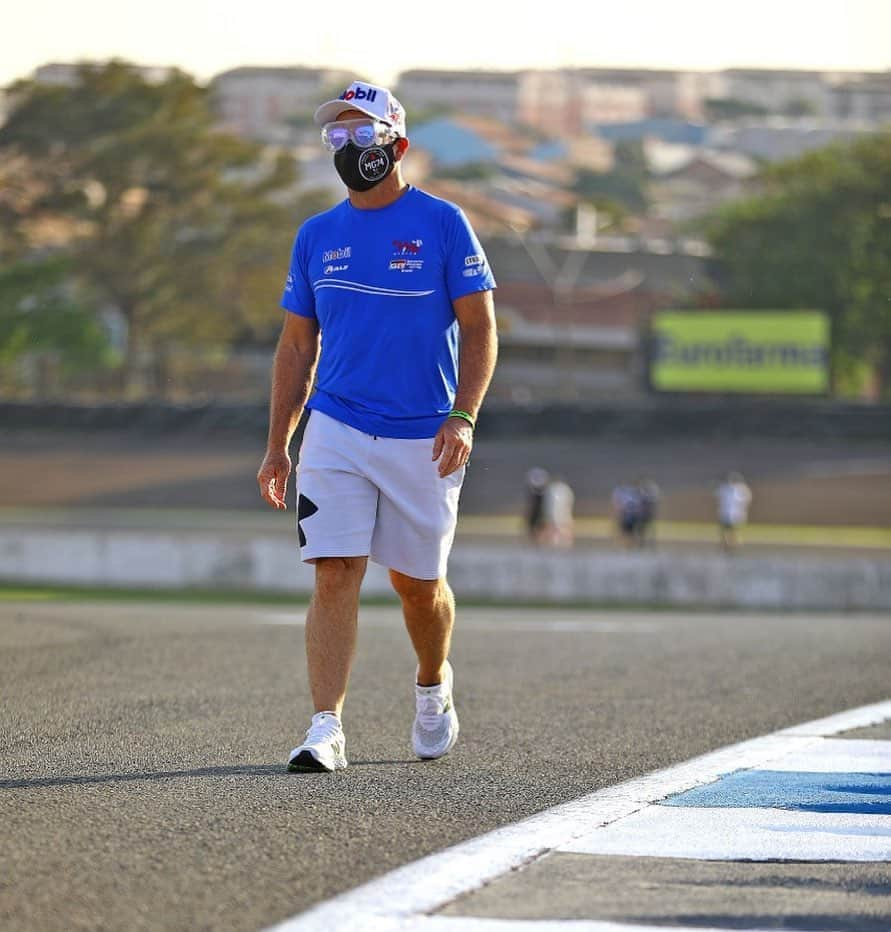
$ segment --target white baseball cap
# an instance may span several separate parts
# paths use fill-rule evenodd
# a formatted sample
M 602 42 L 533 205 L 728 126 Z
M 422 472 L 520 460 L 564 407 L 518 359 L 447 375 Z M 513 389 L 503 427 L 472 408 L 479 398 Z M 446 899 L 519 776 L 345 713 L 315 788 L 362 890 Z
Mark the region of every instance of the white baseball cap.
M 336 120 L 340 113 L 347 109 L 356 109 L 375 119 L 385 122 L 400 136 L 406 136 L 405 111 L 401 104 L 388 89 L 355 80 L 340 96 L 321 105 L 314 114 L 314 122 L 320 126 Z

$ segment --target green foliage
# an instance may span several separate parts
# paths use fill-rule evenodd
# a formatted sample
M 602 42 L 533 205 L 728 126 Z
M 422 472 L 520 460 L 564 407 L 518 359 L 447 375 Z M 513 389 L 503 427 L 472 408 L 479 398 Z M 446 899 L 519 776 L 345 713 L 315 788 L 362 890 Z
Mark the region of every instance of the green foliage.
M 794 98 L 789 100 L 783 105 L 782 110 L 783 114 L 792 118 L 798 118 L 817 115 L 818 109 L 814 102 L 805 98 Z
M 615 146 L 614 167 L 610 172 L 600 173 L 581 168 L 577 175 L 574 191 L 580 198 L 599 205 L 615 205 L 609 209 L 614 211 L 617 206 L 632 214 L 644 214 L 648 207 L 648 172 L 642 144 L 635 142 L 620 142 Z
M 127 63 L 115 62 L 103 67 L 84 67 L 73 88 L 22 82 L 13 89 L 13 108 L 0 133 L 0 164 L 15 167 L 15 197 L 0 195 L 0 250 L 19 255 L 49 247 L 69 258 L 68 273 L 95 296 L 98 305 L 113 305 L 128 323 L 130 362 L 138 351 L 175 342 L 225 346 L 238 335 L 280 319 L 278 300 L 299 207 L 290 193 L 297 176 L 291 156 L 276 154 L 216 130 L 208 91 L 184 73 L 173 73 L 163 84 L 148 83 Z
M 764 116 L 769 112 L 766 108 L 743 100 L 732 98 L 707 98 L 704 103 L 707 121 L 711 122 L 732 121 L 753 116 Z
M 15 388 L 16 376 L 15 363 L 26 357 L 32 360 L 50 358 L 57 363 L 62 373 L 71 374 L 106 366 L 113 361 L 107 337 L 88 302 L 70 286 L 71 278 L 67 262 L 58 258 L 18 262 L 0 270 L 0 364 L 4 369 L 3 388 Z
M 877 371 L 885 395 L 891 393 L 891 132 L 864 137 L 853 143 L 833 145 L 763 171 L 760 195 L 727 207 L 711 222 L 709 238 L 724 271 L 724 291 L 727 303 L 756 308 L 811 308 L 829 311 L 832 319 L 833 355 L 837 386 L 864 361 Z
M 461 181 L 473 181 L 490 179 L 498 174 L 497 166 L 491 163 L 471 163 L 449 168 L 442 167 L 437 169 L 436 177 L 442 179 L 449 179 Z

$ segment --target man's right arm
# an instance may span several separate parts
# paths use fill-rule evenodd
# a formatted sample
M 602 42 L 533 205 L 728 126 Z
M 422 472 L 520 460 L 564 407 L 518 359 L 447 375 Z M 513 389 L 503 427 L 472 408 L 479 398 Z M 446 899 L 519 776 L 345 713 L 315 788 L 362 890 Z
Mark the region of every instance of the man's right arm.
M 257 477 L 261 495 L 266 502 L 278 510 L 286 509 L 285 496 L 291 469 L 289 445 L 298 424 L 311 389 L 319 350 L 319 331 L 316 319 L 286 312 L 273 363 L 267 450 Z

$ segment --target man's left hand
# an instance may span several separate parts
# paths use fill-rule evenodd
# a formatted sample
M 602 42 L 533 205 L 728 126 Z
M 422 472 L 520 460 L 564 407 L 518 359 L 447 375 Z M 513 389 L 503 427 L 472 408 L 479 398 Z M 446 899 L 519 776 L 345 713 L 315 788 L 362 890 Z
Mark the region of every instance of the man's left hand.
M 453 417 L 447 417 L 441 426 L 434 440 L 432 455 L 432 461 L 440 460 L 438 470 L 440 477 L 444 478 L 466 464 L 469 458 L 473 444 L 473 428 L 468 422 L 461 418 Z

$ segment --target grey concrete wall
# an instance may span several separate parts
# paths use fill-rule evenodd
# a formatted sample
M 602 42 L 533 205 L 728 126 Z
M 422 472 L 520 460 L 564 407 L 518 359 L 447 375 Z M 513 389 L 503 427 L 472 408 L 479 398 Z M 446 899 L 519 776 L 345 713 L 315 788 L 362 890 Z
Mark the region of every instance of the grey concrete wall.
M 615 553 L 579 549 L 569 552 L 550 552 L 521 547 L 459 546 L 451 554 L 450 581 L 460 597 L 524 602 L 627 604 L 669 606 L 792 609 L 891 610 L 891 561 L 881 558 L 837 558 L 793 557 L 770 559 L 715 554 Z M 0 577 L 3 581 L 115 587 L 233 589 L 309 594 L 312 586 L 312 569 L 299 561 L 294 539 L 285 535 L 196 533 L 8 526 L 0 527 Z M 370 564 L 363 592 L 374 595 L 390 594 L 386 571 Z

